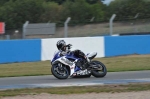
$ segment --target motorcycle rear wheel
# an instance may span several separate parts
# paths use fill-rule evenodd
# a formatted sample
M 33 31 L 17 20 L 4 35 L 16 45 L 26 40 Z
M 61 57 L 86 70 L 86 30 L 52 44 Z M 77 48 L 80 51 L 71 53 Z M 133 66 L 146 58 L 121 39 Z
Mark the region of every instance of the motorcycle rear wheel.
M 95 65 L 100 65 L 101 68 L 98 68 L 94 70 L 93 68 L 92 72 L 92 75 L 95 77 L 104 77 L 107 73 L 107 68 L 106 67 L 102 62 L 94 60 L 94 61 L 91 62 L 91 64 Z M 99 66 L 95 66 L 97 67 Z

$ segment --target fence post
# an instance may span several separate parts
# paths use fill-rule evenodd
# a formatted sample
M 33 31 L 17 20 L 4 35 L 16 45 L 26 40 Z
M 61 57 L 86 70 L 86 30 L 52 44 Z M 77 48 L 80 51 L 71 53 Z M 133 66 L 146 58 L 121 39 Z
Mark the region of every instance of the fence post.
M 23 25 L 23 30 L 22 35 L 22 39 L 25 39 L 26 28 L 29 23 L 29 21 L 26 21 Z
M 64 26 L 64 36 L 65 38 L 68 37 L 68 24 L 71 19 L 72 18 L 68 17 L 64 24 L 65 28 Z
M 6 35 L 6 40 L 10 40 L 10 35 Z
M 138 29 L 136 25 L 136 20 L 139 16 L 139 13 L 137 13 L 134 18 L 135 19 L 134 26 L 135 30 L 133 31 L 137 33 L 138 31 Z
M 109 23 L 110 25 L 109 24 L 110 28 L 110 34 L 112 37 L 113 31 L 113 21 L 116 16 L 116 14 L 113 14 L 111 18 L 110 19 Z

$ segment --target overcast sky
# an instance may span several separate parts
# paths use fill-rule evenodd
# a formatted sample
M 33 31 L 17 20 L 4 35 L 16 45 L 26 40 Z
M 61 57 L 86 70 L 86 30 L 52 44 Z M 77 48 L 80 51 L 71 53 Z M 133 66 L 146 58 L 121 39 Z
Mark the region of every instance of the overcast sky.
M 101 0 L 103 3 L 108 5 L 111 1 L 115 1 L 113 0 Z

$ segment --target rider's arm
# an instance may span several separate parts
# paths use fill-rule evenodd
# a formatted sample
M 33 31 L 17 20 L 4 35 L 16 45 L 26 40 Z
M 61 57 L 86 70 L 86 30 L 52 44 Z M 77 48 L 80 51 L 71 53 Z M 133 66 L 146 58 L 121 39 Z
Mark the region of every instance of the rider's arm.
M 68 47 L 66 48 L 71 49 L 72 44 L 69 44 L 65 46 Z

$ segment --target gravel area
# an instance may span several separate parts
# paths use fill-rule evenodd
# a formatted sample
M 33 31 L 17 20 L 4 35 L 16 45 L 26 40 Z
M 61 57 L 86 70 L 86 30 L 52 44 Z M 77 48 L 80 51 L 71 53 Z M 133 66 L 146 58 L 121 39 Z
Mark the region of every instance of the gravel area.
M 79 94 L 75 94 L 63 95 L 49 94 L 45 93 L 37 95 L 25 95 L 10 97 L 5 97 L 1 99 L 150 99 L 150 91 L 142 91 L 140 92 L 131 92 L 115 93 L 93 93 Z

